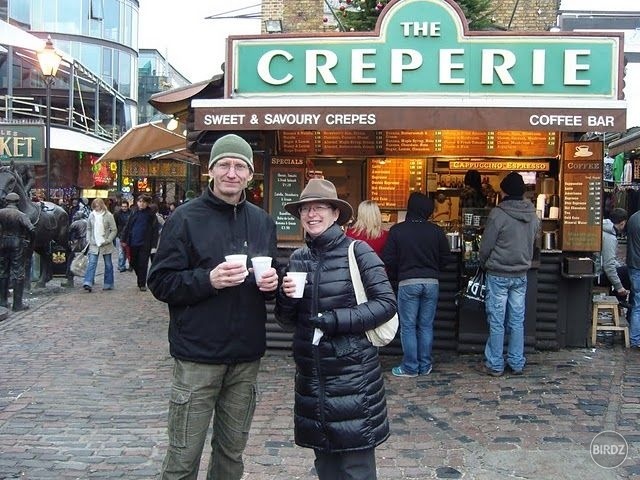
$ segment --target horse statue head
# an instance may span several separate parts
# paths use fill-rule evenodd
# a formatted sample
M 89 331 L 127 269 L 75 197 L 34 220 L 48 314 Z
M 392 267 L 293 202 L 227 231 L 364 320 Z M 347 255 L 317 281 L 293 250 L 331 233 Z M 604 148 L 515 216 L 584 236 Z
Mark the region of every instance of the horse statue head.
M 0 204 L 2 207 L 6 206 L 6 194 L 13 192 L 20 196 L 20 205 L 25 208 L 30 200 L 27 194 L 21 177 L 16 170 L 12 161 L 12 164 L 8 166 L 0 166 Z

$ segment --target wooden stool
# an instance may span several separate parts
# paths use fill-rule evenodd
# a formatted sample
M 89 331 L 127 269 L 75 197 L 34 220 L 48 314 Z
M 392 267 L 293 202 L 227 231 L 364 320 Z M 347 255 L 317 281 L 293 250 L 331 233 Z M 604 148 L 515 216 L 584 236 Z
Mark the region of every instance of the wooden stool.
M 595 346 L 597 333 L 599 331 L 621 331 L 623 335 L 626 348 L 630 348 L 629 333 L 629 329 L 626 320 L 620 318 L 618 306 L 619 304 L 618 299 L 614 296 L 607 296 L 601 297 L 595 296 L 593 300 L 592 327 L 592 333 L 591 340 L 592 346 Z M 600 314 L 606 311 L 611 311 L 612 315 L 612 324 L 602 324 Z

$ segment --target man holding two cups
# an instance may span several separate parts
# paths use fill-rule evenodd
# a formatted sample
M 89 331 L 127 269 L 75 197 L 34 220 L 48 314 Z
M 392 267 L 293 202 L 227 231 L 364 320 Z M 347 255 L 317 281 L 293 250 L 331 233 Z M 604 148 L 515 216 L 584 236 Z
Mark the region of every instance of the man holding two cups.
M 239 480 L 243 474 L 242 454 L 246 445 L 256 403 L 256 384 L 260 360 L 266 349 L 266 300 L 274 298 L 278 283 L 278 274 L 271 264 L 260 274 L 249 274 L 246 258 L 277 256 L 276 229 L 273 219 L 262 209 L 246 201 L 245 190 L 254 173 L 253 154 L 250 144 L 237 135 L 229 134 L 218 139 L 213 145 L 208 166 L 210 184 L 201 196 L 177 208 L 165 223 L 148 281 L 149 288 L 156 298 L 168 304 L 170 316 L 169 334 L 170 352 L 175 362 L 169 414 L 169 447 L 162 468 L 161 479 L 196 478 L 206 436 L 213 415 L 212 450 L 207 478 Z

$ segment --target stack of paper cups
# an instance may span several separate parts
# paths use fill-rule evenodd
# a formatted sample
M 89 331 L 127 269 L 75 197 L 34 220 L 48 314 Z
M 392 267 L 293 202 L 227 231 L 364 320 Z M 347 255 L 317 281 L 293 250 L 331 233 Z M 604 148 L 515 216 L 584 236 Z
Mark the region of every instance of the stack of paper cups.
M 537 196 L 536 205 L 536 211 L 541 212 L 538 217 L 542 217 L 544 215 L 546 200 L 546 195 L 544 194 L 540 194 Z

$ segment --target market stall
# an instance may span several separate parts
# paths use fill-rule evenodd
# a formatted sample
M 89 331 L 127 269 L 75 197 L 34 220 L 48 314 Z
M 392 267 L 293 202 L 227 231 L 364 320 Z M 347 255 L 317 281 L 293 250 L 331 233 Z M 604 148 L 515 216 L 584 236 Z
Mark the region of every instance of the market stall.
M 298 222 L 282 208 L 284 204 L 297 198 L 309 177 L 324 176 L 336 184 L 339 195 L 355 208 L 364 199 L 377 200 L 389 225 L 403 220 L 406 200 L 412 191 L 423 191 L 438 200 L 437 219 L 460 242 L 453 248 L 456 259 L 443 275 L 435 332 L 435 347 L 475 352 L 484 341 L 483 320 L 459 311 L 453 300 L 473 265 L 474 252 L 486 213 L 465 212 L 459 202 L 464 174 L 471 169 L 480 171 L 490 207 L 495 205 L 501 179 L 510 171 L 520 171 L 528 186 L 527 195 L 538 209 L 543 227 L 534 266 L 530 272 L 526 327 L 528 346 L 540 348 L 584 346 L 587 337 L 593 262 L 584 260 L 600 250 L 603 143 L 580 141 L 584 131 L 623 131 L 626 127 L 626 106 L 621 93 L 622 40 L 620 35 L 526 33 L 500 32 L 469 32 L 457 4 L 444 0 L 408 0 L 389 3 L 381 15 L 376 32 L 315 35 L 242 36 L 229 38 L 224 98 L 192 100 L 193 130 L 211 133 L 210 140 L 230 131 L 244 135 L 253 144 L 263 181 L 264 206 L 275 218 L 283 258 L 304 239 Z

